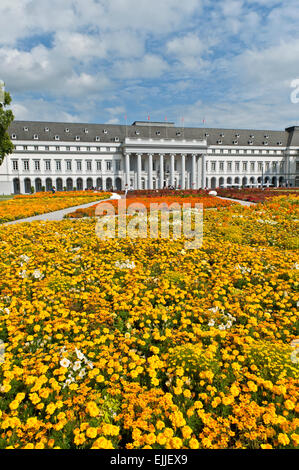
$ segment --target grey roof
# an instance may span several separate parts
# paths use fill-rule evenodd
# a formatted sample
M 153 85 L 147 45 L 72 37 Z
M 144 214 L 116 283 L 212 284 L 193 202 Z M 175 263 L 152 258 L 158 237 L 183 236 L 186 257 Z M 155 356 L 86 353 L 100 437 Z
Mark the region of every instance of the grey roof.
M 270 146 L 279 146 L 279 141 L 283 147 L 288 145 L 299 146 L 299 127 L 293 127 L 289 128 L 284 131 L 262 130 L 226 129 L 184 127 L 176 127 L 171 123 L 141 122 L 137 121 L 131 125 L 92 124 L 28 121 L 14 121 L 9 128 L 10 135 L 15 134 L 17 140 L 33 141 L 35 133 L 38 137 L 37 141 L 51 141 L 56 142 L 55 135 L 59 136 L 60 140 L 76 144 L 90 142 L 115 142 L 115 138 L 118 137 L 121 143 L 126 137 L 134 138 L 171 139 L 201 140 L 207 138 L 208 145 L 230 146 L 234 145 L 234 141 L 239 143 L 235 145 L 248 146 L 251 140 L 253 146 L 263 146 L 265 141 Z M 80 141 L 76 141 L 76 136 L 80 137 Z M 28 131 L 24 130 L 26 127 Z

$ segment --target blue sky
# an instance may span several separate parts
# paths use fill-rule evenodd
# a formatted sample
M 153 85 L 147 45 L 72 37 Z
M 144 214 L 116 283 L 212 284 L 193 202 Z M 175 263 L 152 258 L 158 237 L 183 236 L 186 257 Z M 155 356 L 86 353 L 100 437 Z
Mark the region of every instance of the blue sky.
M 292 81 L 299 78 L 299 11 L 298 0 L 186 0 L 63 0 L 0 0 L 0 74 L 13 98 L 13 109 L 16 119 L 21 119 L 78 122 L 123 123 L 127 114 L 129 124 L 135 120 L 146 120 L 149 112 L 151 120 L 170 120 L 181 126 L 182 116 L 186 126 L 203 126 L 204 118 L 206 127 L 225 127 L 282 129 L 289 125 L 299 124 L 299 104 L 291 103 Z

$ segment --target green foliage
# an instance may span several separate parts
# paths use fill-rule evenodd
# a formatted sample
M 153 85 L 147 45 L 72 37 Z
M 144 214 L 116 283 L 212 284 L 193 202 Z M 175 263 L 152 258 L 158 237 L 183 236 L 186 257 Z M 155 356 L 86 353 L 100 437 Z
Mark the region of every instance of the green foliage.
M 4 108 L 11 103 L 11 98 L 9 93 L 5 91 L 4 102 L 2 105 L 0 102 L 0 164 L 1 164 L 5 156 L 13 152 L 14 146 L 10 139 L 9 135 L 7 130 L 13 121 L 14 120 L 14 116 L 11 110 L 7 110 Z

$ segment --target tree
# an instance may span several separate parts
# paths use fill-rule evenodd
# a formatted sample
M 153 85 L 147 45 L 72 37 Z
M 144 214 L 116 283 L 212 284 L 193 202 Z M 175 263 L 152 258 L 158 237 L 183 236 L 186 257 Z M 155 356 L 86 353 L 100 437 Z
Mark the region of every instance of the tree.
M 0 102 L 0 164 L 2 163 L 6 155 L 10 154 L 14 151 L 14 146 L 10 139 L 9 135 L 7 130 L 13 121 L 14 120 L 14 116 L 11 110 L 5 109 L 11 102 L 11 97 L 9 93 L 5 91 L 4 94 L 4 98 L 3 102 L 4 103 Z M 1 88 L 1 83 L 0 86 Z

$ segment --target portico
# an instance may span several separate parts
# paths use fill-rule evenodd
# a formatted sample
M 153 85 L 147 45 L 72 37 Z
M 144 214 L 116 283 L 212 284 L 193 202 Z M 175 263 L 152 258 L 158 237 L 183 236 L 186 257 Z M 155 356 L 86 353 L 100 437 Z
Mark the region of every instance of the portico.
M 199 189 L 205 186 L 205 157 L 207 149 L 207 142 L 203 140 L 198 141 L 194 140 L 190 141 L 185 140 L 177 141 L 164 139 L 158 140 L 150 140 L 132 139 L 126 138 L 123 149 L 125 164 L 125 180 L 129 187 L 133 185 L 134 189 L 162 189 L 169 186 L 176 188 L 187 189 Z

